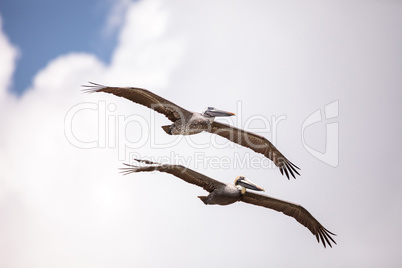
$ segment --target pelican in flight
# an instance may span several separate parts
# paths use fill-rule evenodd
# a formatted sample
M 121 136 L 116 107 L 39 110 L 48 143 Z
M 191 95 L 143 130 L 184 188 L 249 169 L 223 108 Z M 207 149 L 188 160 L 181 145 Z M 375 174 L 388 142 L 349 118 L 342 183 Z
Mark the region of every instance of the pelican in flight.
M 306 209 L 299 205 L 267 196 L 247 191 L 246 188 L 256 191 L 264 191 L 264 189 L 258 186 L 243 176 L 238 176 L 235 180 L 234 184 L 226 184 L 213 179 L 180 165 L 159 164 L 146 160 L 140 160 L 134 159 L 143 165 L 132 165 L 124 164 L 128 167 L 121 168 L 121 172 L 126 175 L 137 172 L 147 172 L 156 171 L 168 173 L 177 177 L 187 182 L 198 186 L 209 192 L 209 196 L 197 196 L 207 205 L 217 204 L 220 205 L 228 205 L 239 201 L 275 210 L 284 214 L 292 217 L 311 231 L 316 237 L 318 242 L 322 242 L 325 248 L 327 243 L 332 248 L 331 242 L 336 243 L 330 235 L 336 235 L 329 231 L 320 224 Z
M 242 146 L 247 147 L 258 153 L 260 153 L 271 160 L 279 169 L 283 176 L 284 172 L 289 180 L 289 173 L 294 179 L 296 174 L 300 175 L 297 169 L 300 169 L 287 159 L 272 143 L 262 136 L 252 133 L 221 123 L 214 121 L 215 117 L 231 116 L 235 114 L 233 113 L 216 109 L 213 107 L 208 107 L 202 114 L 189 111 L 145 89 L 132 87 L 111 87 L 89 82 L 91 85 L 83 85 L 84 91 L 89 93 L 98 92 L 104 92 L 113 94 L 120 97 L 123 97 L 134 102 L 145 106 L 159 113 L 163 114 L 174 123 L 170 125 L 162 126 L 163 130 L 170 135 L 190 135 L 199 133 L 205 131 L 218 135 Z

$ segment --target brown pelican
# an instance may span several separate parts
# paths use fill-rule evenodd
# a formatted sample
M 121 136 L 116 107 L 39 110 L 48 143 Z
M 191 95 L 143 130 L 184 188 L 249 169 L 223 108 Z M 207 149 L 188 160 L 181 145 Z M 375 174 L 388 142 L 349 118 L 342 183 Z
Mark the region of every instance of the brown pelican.
M 320 224 L 306 209 L 299 205 L 273 198 L 266 195 L 262 195 L 246 191 L 246 188 L 257 191 L 264 191 L 264 189 L 251 182 L 243 176 L 238 176 L 235 180 L 235 184 L 226 184 L 213 179 L 180 165 L 160 164 L 145 160 L 134 160 L 144 163 L 144 165 L 132 165 L 124 164 L 128 167 L 121 168 L 123 174 L 127 175 L 136 172 L 143 172 L 158 171 L 171 174 L 187 182 L 201 187 L 210 193 L 208 196 L 197 196 L 207 205 L 215 204 L 222 205 L 228 205 L 238 201 L 268 208 L 281 212 L 296 219 L 301 224 L 308 228 L 316 237 L 318 242 L 322 242 L 325 248 L 327 243 L 332 248 L 331 241 L 336 244 L 335 240 L 330 236 L 335 234 L 329 231 Z
M 163 126 L 162 127 L 165 132 L 170 135 L 191 135 L 205 131 L 216 134 L 242 146 L 247 147 L 263 155 L 271 160 L 279 169 L 282 174 L 285 174 L 289 180 L 289 172 L 295 179 L 295 173 L 300 175 L 297 169 L 300 169 L 287 159 L 272 143 L 262 136 L 252 133 L 221 123 L 214 121 L 215 117 L 222 116 L 232 116 L 234 113 L 218 110 L 212 107 L 208 107 L 202 114 L 189 111 L 145 89 L 132 87 L 110 87 L 90 82 L 90 85 L 84 85 L 84 91 L 89 93 L 96 92 L 104 92 L 113 94 L 117 96 L 125 98 L 154 110 L 165 115 L 174 124 Z

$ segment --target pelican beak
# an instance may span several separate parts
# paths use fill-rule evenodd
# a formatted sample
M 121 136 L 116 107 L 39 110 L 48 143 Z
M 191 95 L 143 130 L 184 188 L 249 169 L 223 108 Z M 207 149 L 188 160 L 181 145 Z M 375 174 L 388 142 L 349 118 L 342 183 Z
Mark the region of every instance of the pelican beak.
M 213 108 L 211 109 L 207 109 L 209 110 L 205 111 L 205 114 L 210 117 L 219 117 L 232 116 L 236 114 L 229 112 Z
M 240 185 L 246 188 L 257 191 L 265 191 L 265 189 L 261 187 L 260 187 L 246 178 L 244 177 L 240 178 L 236 181 L 237 186 L 238 185 Z

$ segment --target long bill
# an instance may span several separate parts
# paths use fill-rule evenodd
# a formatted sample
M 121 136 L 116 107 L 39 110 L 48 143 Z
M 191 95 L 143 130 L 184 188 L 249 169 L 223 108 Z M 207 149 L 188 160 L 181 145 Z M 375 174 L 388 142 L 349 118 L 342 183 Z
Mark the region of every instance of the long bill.
M 208 109 L 205 113 L 207 116 L 212 117 L 219 117 L 232 116 L 236 114 L 227 111 L 215 109 L 216 108 L 211 108 L 213 109 Z
M 243 178 L 238 179 L 236 184 L 252 190 L 259 191 L 265 191 L 265 189 L 257 185 L 246 178 L 243 177 Z

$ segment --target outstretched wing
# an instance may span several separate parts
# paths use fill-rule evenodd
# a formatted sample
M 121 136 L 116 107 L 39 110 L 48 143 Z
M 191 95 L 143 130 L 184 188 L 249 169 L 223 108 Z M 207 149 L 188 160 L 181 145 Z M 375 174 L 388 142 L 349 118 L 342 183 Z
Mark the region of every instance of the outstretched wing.
M 84 91 L 89 93 L 98 92 L 104 92 L 113 94 L 117 96 L 125 98 L 154 110 L 159 113 L 164 114 L 167 118 L 173 122 L 181 118 L 186 118 L 191 117 L 192 113 L 169 101 L 145 89 L 132 87 L 110 87 L 90 82 L 89 81 L 90 85 L 82 85 L 85 87 Z
M 301 224 L 308 228 L 316 237 L 318 242 L 322 242 L 325 248 L 327 243 L 332 248 L 331 241 L 336 244 L 335 240 L 330 236 L 335 234 L 329 231 L 320 224 L 306 209 L 299 205 L 277 199 L 271 197 L 250 192 L 247 191 L 242 197 L 240 201 L 251 204 L 264 207 L 278 211 L 283 213 L 294 218 Z
M 210 129 L 205 131 L 216 134 L 242 146 L 247 147 L 258 153 L 261 153 L 274 162 L 274 163 L 279 169 L 283 175 L 284 171 L 289 180 L 289 174 L 295 178 L 295 173 L 300 175 L 298 171 L 297 172 L 298 167 L 291 162 L 269 141 L 265 138 L 259 135 L 236 128 L 225 124 L 214 121 Z
M 173 175 L 189 183 L 202 187 L 205 191 L 211 192 L 219 187 L 225 186 L 225 184 L 221 182 L 215 180 L 202 174 L 190 169 L 180 165 L 160 164 L 145 160 L 140 160 L 134 159 L 138 162 L 146 164 L 144 165 L 134 165 L 124 164 L 128 167 L 121 168 L 121 172 L 125 175 L 137 172 L 148 172 L 157 170 L 158 171 L 168 173 Z

